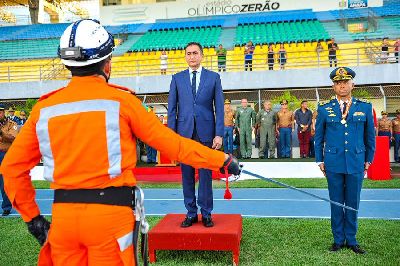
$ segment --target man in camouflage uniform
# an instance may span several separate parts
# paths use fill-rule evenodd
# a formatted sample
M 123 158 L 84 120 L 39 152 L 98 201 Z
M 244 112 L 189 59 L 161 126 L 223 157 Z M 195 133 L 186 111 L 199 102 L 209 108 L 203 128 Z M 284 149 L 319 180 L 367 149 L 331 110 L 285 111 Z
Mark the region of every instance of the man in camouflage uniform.
M 252 108 L 248 106 L 248 102 L 247 99 L 241 99 L 241 107 L 237 108 L 235 121 L 237 126 L 239 130 L 240 138 L 240 145 L 241 155 L 243 159 L 251 158 L 252 152 L 252 132 L 255 126 L 255 120 L 256 116 L 255 112 Z
M 259 111 L 256 118 L 256 123 L 260 128 L 260 139 L 259 158 L 264 158 L 265 151 L 267 144 L 267 140 L 268 138 L 269 154 L 269 158 L 275 158 L 276 136 L 275 137 L 276 119 L 276 113 L 271 109 L 272 105 L 270 101 L 265 101 L 263 106 L 264 108 Z

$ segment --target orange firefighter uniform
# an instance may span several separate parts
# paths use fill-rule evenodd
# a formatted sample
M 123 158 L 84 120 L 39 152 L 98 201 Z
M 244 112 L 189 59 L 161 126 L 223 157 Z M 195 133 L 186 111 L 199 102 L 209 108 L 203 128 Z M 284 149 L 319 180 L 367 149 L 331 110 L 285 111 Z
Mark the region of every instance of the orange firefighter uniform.
M 136 180 L 132 171 L 136 165 L 136 137 L 172 159 L 199 168 L 217 170 L 224 164 L 225 156 L 223 152 L 212 150 L 192 140 L 181 137 L 163 125 L 154 114 L 146 111 L 139 99 L 126 89 L 106 83 L 104 79 L 96 76 L 82 77 L 74 76 L 69 84 L 64 88 L 45 96 L 35 105 L 29 118 L 6 155 L 1 167 L 5 182 L 5 188 L 11 202 L 26 223 L 41 213 L 35 201 L 35 192 L 30 179 L 30 170 L 43 158 L 45 179 L 51 182 L 51 189 L 91 189 L 127 186 L 136 186 Z M 134 265 L 132 238 L 135 217 L 130 207 L 95 204 L 71 203 L 53 203 L 52 222 L 47 241 L 38 260 L 44 265 Z

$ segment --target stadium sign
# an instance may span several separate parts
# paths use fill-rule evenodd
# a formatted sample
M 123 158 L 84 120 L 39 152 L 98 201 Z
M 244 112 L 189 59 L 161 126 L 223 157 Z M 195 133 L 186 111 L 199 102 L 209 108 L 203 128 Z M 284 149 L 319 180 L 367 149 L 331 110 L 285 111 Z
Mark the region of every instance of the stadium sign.
M 322 11 L 364 7 L 368 4 L 368 7 L 373 7 L 382 6 L 384 0 L 309 0 L 305 1 L 295 0 L 204 0 L 192 0 L 190 1 L 177 1 L 161 2 L 145 4 L 128 4 L 105 6 L 100 7 L 100 17 L 103 24 L 108 25 L 136 23 L 153 23 L 157 20 L 164 19 L 211 17 L 218 15 L 247 14 L 267 13 L 277 11 L 299 10 L 310 9 L 315 12 Z
M 364 8 L 368 7 L 368 0 L 348 0 L 348 8 Z
M 218 15 L 236 14 L 243 13 L 262 12 L 275 11 L 280 8 L 280 2 L 272 2 L 268 0 L 264 2 L 254 3 L 248 3 L 238 4 L 232 3 L 235 1 L 227 0 L 216 0 L 214 1 L 209 1 L 204 4 L 200 4 L 196 7 L 188 8 L 187 13 L 189 17 L 201 16 Z

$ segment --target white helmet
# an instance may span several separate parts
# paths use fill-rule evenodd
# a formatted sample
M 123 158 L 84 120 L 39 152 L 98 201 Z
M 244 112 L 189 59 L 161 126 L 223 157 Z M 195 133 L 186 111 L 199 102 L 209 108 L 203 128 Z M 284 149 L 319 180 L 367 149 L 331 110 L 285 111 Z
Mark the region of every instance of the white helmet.
M 86 19 L 84 20 L 79 20 L 67 27 L 60 39 L 60 44 L 58 50 L 58 55 L 61 59 L 62 63 L 68 66 L 85 66 L 100 62 L 112 54 L 114 46 L 114 37 L 102 26 L 101 26 L 99 21 L 90 19 Z

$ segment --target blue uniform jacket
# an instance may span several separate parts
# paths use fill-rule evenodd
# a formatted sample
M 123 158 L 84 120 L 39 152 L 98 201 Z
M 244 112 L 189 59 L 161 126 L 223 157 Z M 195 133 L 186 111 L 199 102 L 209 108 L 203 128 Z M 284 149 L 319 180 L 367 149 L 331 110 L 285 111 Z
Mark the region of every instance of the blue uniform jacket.
M 201 142 L 211 142 L 215 136 L 223 136 L 224 128 L 224 98 L 219 74 L 202 68 L 200 83 L 194 100 L 190 80 L 189 70 L 185 70 L 172 76 L 168 100 L 168 127 L 184 137 L 191 138 L 193 133 L 194 126 L 195 122 L 197 133 Z
M 318 107 L 318 114 L 316 122 L 315 145 L 315 150 L 316 162 L 324 162 L 326 171 L 337 173 L 351 174 L 363 172 L 365 162 L 372 162 L 375 151 L 375 137 L 372 108 L 370 103 L 354 98 L 347 117 L 346 124 L 341 124 L 342 116 L 340 106 L 336 98 L 329 101 L 320 103 Z

